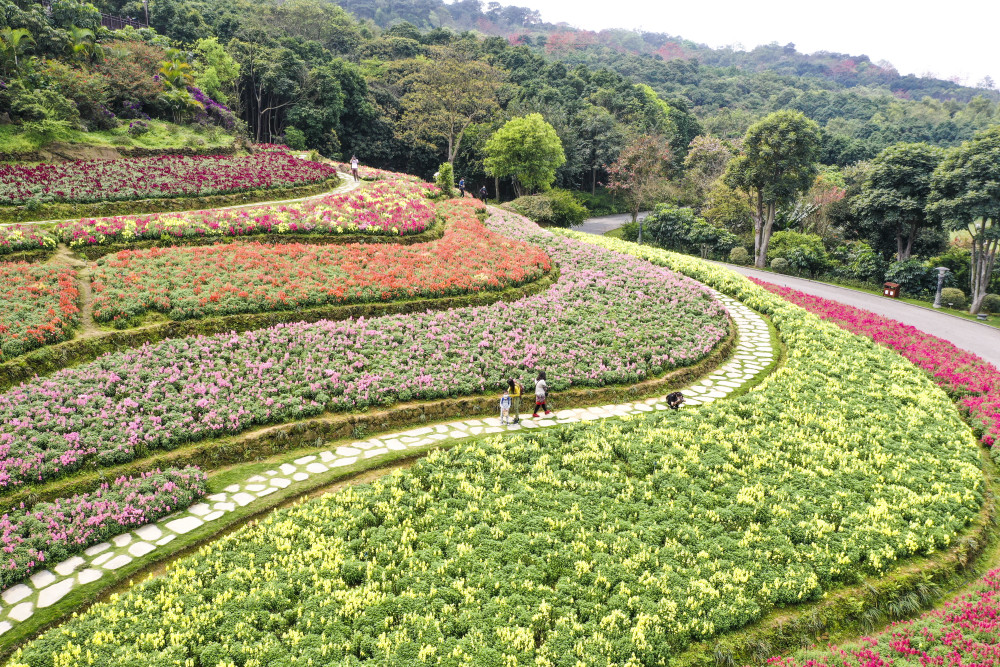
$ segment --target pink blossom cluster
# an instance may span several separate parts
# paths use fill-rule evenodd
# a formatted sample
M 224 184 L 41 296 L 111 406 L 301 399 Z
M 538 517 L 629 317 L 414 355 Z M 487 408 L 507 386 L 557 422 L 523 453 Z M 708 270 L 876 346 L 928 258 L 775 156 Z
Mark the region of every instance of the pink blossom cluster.
M 501 235 L 542 247 L 561 268 L 558 283 L 541 293 L 510 303 L 355 320 L 287 324 L 250 332 L 168 340 L 104 357 L 25 384 L 0 395 L 0 488 L 52 478 L 91 460 L 102 466 L 133 460 L 137 448 L 172 449 L 186 442 L 232 434 L 260 425 L 298 420 L 327 411 L 356 411 L 400 401 L 466 396 L 494 390 L 512 373 L 529 384 L 536 369 L 545 369 L 555 392 L 570 387 L 633 383 L 697 361 L 707 355 L 728 332 L 728 313 L 706 288 L 686 277 L 642 260 L 548 233 L 516 214 L 496 214 L 487 224 Z
M 974 354 L 958 348 L 949 342 L 905 324 L 864 310 L 751 278 L 758 285 L 815 314 L 853 333 L 866 336 L 878 343 L 897 351 L 904 357 L 933 376 L 937 383 L 951 395 L 970 416 L 983 444 L 992 445 L 1000 439 L 1000 370 Z
M 72 247 L 99 245 L 166 238 L 205 237 L 236 237 L 265 234 L 351 234 L 355 233 L 400 236 L 423 232 L 435 219 L 434 206 L 424 197 L 435 192 L 434 186 L 389 180 L 346 193 L 314 198 L 301 203 L 183 213 L 166 213 L 138 216 L 121 216 L 58 223 L 56 231 L 61 239 Z
M 0 204 L 17 205 L 31 200 L 85 203 L 90 202 L 205 195 L 292 186 L 323 181 L 334 176 L 334 166 L 296 158 L 286 152 L 264 152 L 248 156 L 164 156 L 107 160 L 82 160 L 59 164 L 19 165 L 0 165 Z
M 36 504 L 27 510 L 22 503 L 20 509 L 1 515 L 0 523 L 0 589 L 5 589 L 36 571 L 71 556 L 108 537 L 119 534 L 134 526 L 140 526 L 187 507 L 207 492 L 206 475 L 195 466 L 182 469 L 155 470 L 136 477 L 120 477 L 111 484 L 105 483 L 93 492 Z
M 16 252 L 54 248 L 57 243 L 55 238 L 47 232 L 39 229 L 36 225 L 21 225 L 6 225 L 0 226 L 0 256 Z
M 863 638 L 855 644 L 805 650 L 787 658 L 773 657 L 767 663 L 776 667 L 883 667 L 912 665 L 916 667 L 991 667 L 1000 664 L 1000 568 L 989 572 L 971 589 L 939 610 L 929 612 L 912 621 L 894 623 L 880 634 Z

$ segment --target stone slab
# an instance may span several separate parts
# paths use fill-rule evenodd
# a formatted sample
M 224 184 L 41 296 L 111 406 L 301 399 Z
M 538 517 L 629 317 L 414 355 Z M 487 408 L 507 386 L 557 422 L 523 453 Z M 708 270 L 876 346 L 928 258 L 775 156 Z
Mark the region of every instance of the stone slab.
M 135 530 L 136 535 L 141 539 L 149 541 L 154 541 L 162 535 L 160 528 L 152 524 L 148 524 Z
M 188 516 L 168 522 L 165 527 L 175 533 L 180 534 L 185 534 L 203 525 L 203 521 L 199 518 L 191 516 Z
M 32 602 L 24 602 L 14 607 L 8 614 L 8 618 L 20 622 L 27 620 L 33 614 L 34 606 Z
M 128 552 L 135 557 L 140 557 L 154 550 L 155 546 L 147 542 L 136 542 L 129 547 Z
M 103 573 L 99 570 L 91 568 L 87 568 L 80 572 L 77 577 L 78 583 L 81 585 L 85 585 L 94 582 L 102 577 Z
M 60 563 L 53 568 L 57 574 L 65 577 L 69 575 L 80 566 L 87 562 L 79 556 L 75 556 Z
M 133 558 L 128 555 L 122 554 L 112 559 L 105 564 L 104 568 L 108 570 L 116 570 L 132 562 Z
M 3 599 L 4 603 L 9 605 L 18 602 L 31 594 L 32 590 L 27 586 L 23 584 L 18 584 L 3 592 L 0 596 Z
M 254 500 L 254 496 L 248 493 L 243 492 L 233 495 L 233 501 L 241 507 L 246 505 Z
M 31 575 L 30 579 L 33 585 L 36 589 L 40 589 L 46 587 L 55 582 L 57 578 L 55 574 L 47 570 L 43 570 L 32 575 Z
M 53 584 L 45 589 L 39 592 L 37 606 L 39 608 L 46 608 L 57 602 L 70 592 L 75 583 L 73 578 L 68 578 Z

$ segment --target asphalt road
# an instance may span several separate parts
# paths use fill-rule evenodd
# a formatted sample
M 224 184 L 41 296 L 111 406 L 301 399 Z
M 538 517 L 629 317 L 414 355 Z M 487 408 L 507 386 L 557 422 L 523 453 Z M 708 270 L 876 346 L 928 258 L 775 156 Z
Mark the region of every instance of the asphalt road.
M 893 299 L 846 288 L 739 266 L 725 264 L 726 268 L 775 284 L 792 288 L 808 294 L 832 300 L 869 311 L 913 326 L 921 330 L 949 341 L 958 347 L 974 353 L 1000 368 L 1000 329 L 957 317 L 943 312 L 917 306 Z
M 589 218 L 579 225 L 570 228 L 574 231 L 598 235 L 602 235 L 607 232 L 618 228 L 631 221 L 631 216 L 628 214 L 617 214 L 606 216 Z M 639 219 L 645 218 L 649 211 L 639 213 Z

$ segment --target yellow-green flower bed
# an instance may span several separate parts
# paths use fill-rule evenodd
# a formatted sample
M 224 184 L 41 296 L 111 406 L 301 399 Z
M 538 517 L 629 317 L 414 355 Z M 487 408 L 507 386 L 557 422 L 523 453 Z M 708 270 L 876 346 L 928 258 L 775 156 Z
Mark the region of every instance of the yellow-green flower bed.
M 132 664 L 263 665 L 658 665 L 666 662 L 688 643 L 744 626 L 778 605 L 816 599 L 837 585 L 891 569 L 903 558 L 946 548 L 975 516 L 981 502 L 977 444 L 946 395 L 900 356 L 823 321 L 734 275 L 691 258 L 604 242 L 676 267 L 770 315 L 787 347 L 788 363 L 748 395 L 696 408 L 493 439 L 432 454 L 408 470 L 276 513 L 209 545 L 165 574 L 44 634 L 15 655 L 12 665 Z

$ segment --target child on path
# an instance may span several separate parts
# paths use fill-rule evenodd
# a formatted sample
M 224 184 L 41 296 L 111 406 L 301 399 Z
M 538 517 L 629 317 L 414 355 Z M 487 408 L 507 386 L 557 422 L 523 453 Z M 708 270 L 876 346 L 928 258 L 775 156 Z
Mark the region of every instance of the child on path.
M 359 160 L 355 154 L 351 159 L 351 168 L 353 177 L 355 181 L 359 181 Z
M 548 396 L 548 388 L 546 380 L 546 375 L 545 371 L 540 371 L 537 377 L 535 387 L 535 406 L 533 418 L 537 418 L 539 408 L 544 410 L 545 415 L 552 414 L 548 408 L 547 404 Z
M 501 424 L 510 424 L 510 410 L 512 403 L 512 398 L 507 389 L 505 389 L 500 401 L 500 412 Z
M 511 409 L 513 414 L 513 424 L 519 423 L 519 413 L 521 405 L 522 388 L 521 384 L 512 377 L 508 379 L 508 391 L 511 397 L 512 401 Z

